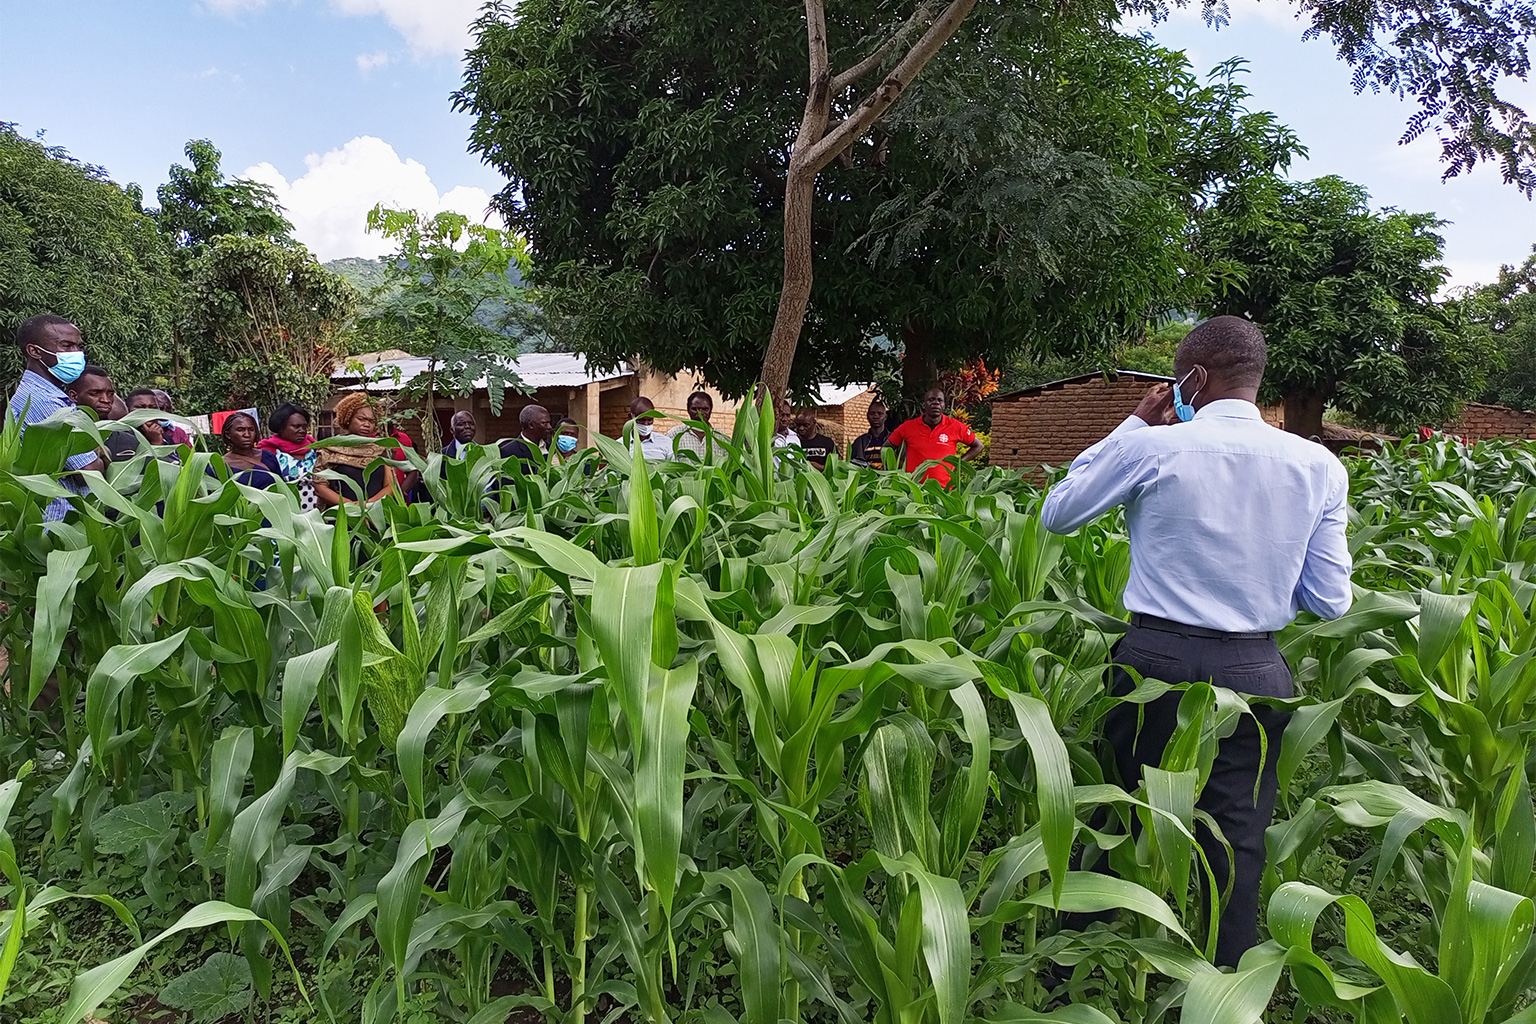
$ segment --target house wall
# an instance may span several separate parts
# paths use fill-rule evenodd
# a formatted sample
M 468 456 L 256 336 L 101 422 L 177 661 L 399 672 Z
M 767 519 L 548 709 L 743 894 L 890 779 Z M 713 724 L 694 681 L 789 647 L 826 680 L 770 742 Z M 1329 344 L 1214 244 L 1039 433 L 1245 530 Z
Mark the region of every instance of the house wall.
M 1091 445 L 1104 438 L 1135 409 L 1150 385 L 1147 380 L 1123 377 L 1112 383 L 1098 377 L 1088 380 L 1030 392 L 1019 397 L 993 402 L 989 455 L 990 465 L 1012 468 L 1065 465 Z
M 1457 420 L 1445 426 L 1445 431 L 1471 442 L 1500 438 L 1536 439 L 1536 413 L 1517 410 L 1504 406 L 1470 403 L 1463 410 Z
M 991 466 L 1031 469 L 1041 466 L 1061 466 L 1070 463 L 1077 455 L 1112 432 L 1126 417 L 1132 414 L 1152 383 L 1147 380 L 1124 376 L 1111 383 L 1099 377 L 1031 392 L 1012 399 L 993 401 L 989 456 Z M 1283 430 L 1283 407 L 1269 406 L 1260 409 L 1265 422 Z

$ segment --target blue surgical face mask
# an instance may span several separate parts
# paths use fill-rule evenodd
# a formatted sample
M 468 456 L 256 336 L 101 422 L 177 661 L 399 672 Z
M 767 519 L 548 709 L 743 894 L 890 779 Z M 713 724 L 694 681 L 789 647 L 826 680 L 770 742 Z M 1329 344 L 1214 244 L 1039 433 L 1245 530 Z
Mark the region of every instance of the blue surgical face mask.
M 558 450 L 562 453 L 569 454 L 575 451 L 577 447 L 577 437 L 570 435 L 563 434 L 558 436 L 556 442 Z
M 1174 406 L 1175 412 L 1180 421 L 1185 422 L 1191 421 L 1195 414 L 1195 408 L 1184 400 L 1181 389 L 1182 385 L 1192 376 L 1194 371 L 1192 369 L 1183 379 L 1173 385 Z M 1191 401 L 1199 394 L 1198 390 L 1190 397 Z
M 86 365 L 86 355 L 82 352 L 55 352 L 56 363 L 49 369 L 53 377 L 61 383 L 72 383 L 80 377 Z

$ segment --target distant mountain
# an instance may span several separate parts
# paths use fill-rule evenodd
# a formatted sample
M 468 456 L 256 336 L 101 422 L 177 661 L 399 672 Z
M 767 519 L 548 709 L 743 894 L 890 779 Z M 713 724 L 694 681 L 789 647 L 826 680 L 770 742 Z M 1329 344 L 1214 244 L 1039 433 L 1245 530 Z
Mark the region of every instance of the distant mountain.
M 358 257 L 347 257 L 326 262 L 322 265 L 327 269 L 337 274 L 345 279 L 365 295 L 372 289 L 383 283 L 385 274 L 385 268 L 383 260 Z
M 528 304 L 489 303 L 480 309 L 475 319 L 484 327 L 519 339 L 521 348 L 530 351 L 553 351 L 554 344 L 537 326 L 538 316 L 536 308 Z M 344 278 L 356 288 L 361 296 L 360 313 L 366 315 L 373 304 L 370 300 L 371 292 L 385 283 L 386 265 L 382 258 L 347 257 L 324 262 L 323 267 Z M 514 285 L 522 286 L 524 282 L 517 265 L 509 266 L 507 276 Z

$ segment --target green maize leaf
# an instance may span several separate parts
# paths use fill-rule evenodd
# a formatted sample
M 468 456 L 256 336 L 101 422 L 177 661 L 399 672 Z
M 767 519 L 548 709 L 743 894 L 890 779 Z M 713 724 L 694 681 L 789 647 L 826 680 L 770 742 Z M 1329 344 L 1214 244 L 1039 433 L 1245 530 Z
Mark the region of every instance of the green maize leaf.
M 1155 921 L 1192 945 L 1194 944 L 1169 906 L 1145 887 L 1123 879 L 1088 871 L 1069 871 L 1062 877 L 1059 891 L 1032 893 L 1024 899 L 1024 903 L 1070 913 L 1097 913 L 1109 910 L 1126 909 Z
M 669 917 L 672 913 L 683 824 L 683 780 L 689 732 L 688 713 L 698 679 L 698 663 L 691 659 L 674 669 L 653 668 L 651 682 L 644 697 L 644 718 L 639 743 L 639 756 L 634 778 L 636 825 L 642 846 L 636 853 L 643 861 L 647 884 L 657 893 L 664 911 Z
M 286 957 L 302 997 L 309 1003 L 307 991 L 289 952 L 287 944 L 274 926 L 249 910 L 211 900 L 191 909 L 169 928 L 154 938 L 117 958 L 77 976 L 72 987 L 70 997 L 58 1019 L 72 1024 L 91 1014 L 126 981 L 146 955 L 162 941 L 181 932 L 225 923 L 246 922 L 260 923 L 268 929 Z
M 953 785 L 944 806 L 940 825 L 938 873 L 954 876 L 958 874 L 982 821 L 986 806 L 991 760 L 991 737 L 984 704 L 974 683 L 966 682 L 948 692 L 961 712 L 963 733 L 971 748 L 971 762 Z
M 1535 909 L 1527 897 L 1489 886 L 1473 879 L 1473 854 L 1465 848 L 1457 857 L 1453 885 L 1446 907 L 1441 932 L 1439 963 L 1441 976 L 1456 994 L 1464 1021 L 1482 1021 L 1494 999 L 1530 943 Z
M 1529 897 L 1536 884 L 1531 865 L 1536 858 L 1536 814 L 1524 765 L 1518 764 L 1512 768 L 1501 795 L 1494 823 L 1497 842 L 1493 855 L 1490 880 L 1500 888 Z
M 397 760 L 409 798 L 411 815 L 419 817 L 424 813 L 424 770 L 425 748 L 432 731 L 444 716 L 466 713 L 476 708 L 490 696 L 488 683 L 463 684 L 452 690 L 435 687 L 426 690 L 416 699 L 396 742 Z
M 408 823 L 401 838 L 393 865 L 380 881 L 377 888 L 377 916 L 375 931 L 381 950 L 396 972 L 400 985 L 405 981 L 399 974 L 405 966 L 411 932 L 418 914 L 421 898 L 421 889 L 431 862 L 430 857 L 433 850 L 447 846 L 457 833 L 469 809 L 468 801 L 460 793 L 433 819 L 418 818 Z
M 1256 1024 L 1262 1020 L 1285 964 L 1285 949 L 1273 946 L 1261 946 L 1246 952 L 1234 974 L 1211 972 L 1199 974 L 1191 980 L 1184 1001 L 1181 1024 Z
M 1012 1004 L 1006 1004 L 982 1019 L 988 1024 L 1117 1024 L 1116 1020 L 1099 1010 L 1085 1004 L 1074 1004 L 1046 1012 L 1029 1009 Z
M 900 858 L 879 857 L 882 866 L 889 875 L 906 875 L 917 882 L 922 908 L 922 949 L 934 987 L 940 1024 L 961 1024 L 965 1017 L 970 974 L 970 931 L 966 914 L 966 903 L 958 881 L 929 872 L 909 853 Z
M 731 925 L 726 934 L 727 946 L 735 963 L 742 988 L 745 1024 L 779 1024 L 783 992 L 780 957 L 782 933 L 774 921 L 771 901 L 765 885 L 743 866 L 706 874 L 705 883 L 726 886 L 731 892 Z
M 1193 769 L 1175 772 L 1166 771 L 1149 765 L 1142 770 L 1148 805 L 1167 813 L 1150 815 L 1153 838 L 1162 860 L 1167 879 L 1181 914 L 1186 911 L 1192 850 L 1190 836 L 1193 832 L 1198 772 Z
M 637 431 L 634 438 L 632 458 L 628 474 L 629 489 L 628 500 L 628 514 L 631 548 L 636 565 L 648 565 L 660 560 L 659 533 L 655 501 L 648 468 Z
M 28 701 L 33 704 L 37 702 L 57 664 L 65 635 L 70 625 L 78 584 L 94 574 L 94 566 L 88 568 L 93 548 L 55 549 L 47 554 L 47 569 L 37 587 L 29 672 Z
M 1350 953 L 1381 977 L 1397 1004 L 1398 1009 L 1411 1024 L 1457 1024 L 1463 1020 L 1455 994 L 1446 982 L 1426 971 L 1410 958 L 1397 953 L 1378 938 L 1374 919 L 1364 901 L 1354 896 L 1337 896 L 1307 883 L 1287 882 L 1279 887 L 1271 898 L 1266 919 L 1272 935 L 1281 945 L 1310 952 L 1316 920 L 1325 909 L 1336 904 L 1345 916 L 1346 945 Z
M 1069 754 L 1044 702 L 1035 697 L 1018 693 L 1009 693 L 1008 698 L 1030 751 L 1034 770 L 1042 838 L 1050 867 L 1052 899 L 1059 901 L 1063 898 L 1072 845 L 1075 837 L 1074 795 Z M 1057 909 L 1067 909 L 1058 902 Z
M 1430 675 L 1451 647 L 1467 618 L 1471 613 L 1476 594 L 1445 594 L 1423 591 L 1420 595 L 1420 625 L 1417 657 L 1424 674 Z
M 292 753 L 306 719 L 317 695 L 321 683 L 340 645 L 334 641 L 316 649 L 295 656 L 288 661 L 284 669 L 281 700 L 283 731 L 283 754 L 285 758 Z
M 132 645 L 120 644 L 106 651 L 88 679 L 86 687 L 86 725 L 94 747 L 99 751 L 104 751 L 113 732 L 119 699 L 126 688 L 142 676 L 158 668 L 180 648 L 190 630 L 186 628 L 172 636 L 152 643 Z
M 214 744 L 211 755 L 208 806 L 208 824 L 204 844 L 206 849 L 211 849 L 235 819 L 254 751 L 254 736 L 250 727 L 228 727 Z

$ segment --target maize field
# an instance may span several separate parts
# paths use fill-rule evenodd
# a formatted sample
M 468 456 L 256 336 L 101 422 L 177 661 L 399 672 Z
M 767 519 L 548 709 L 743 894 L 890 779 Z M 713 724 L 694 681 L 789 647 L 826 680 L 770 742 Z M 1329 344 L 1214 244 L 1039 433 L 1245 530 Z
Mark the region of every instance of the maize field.
M 507 1021 L 888 1024 L 1321 1021 L 1505 1024 L 1536 1021 L 1536 825 L 1530 785 L 1536 739 L 1536 447 L 1434 440 L 1350 461 L 1356 602 L 1340 621 L 1303 617 L 1280 637 L 1298 684 L 1276 757 L 1282 791 L 1269 841 L 1260 944 L 1233 974 L 1212 967 L 1215 879 L 1195 839 L 1196 800 L 1219 738 L 1251 711 L 1243 696 L 1196 681 L 1143 679 L 1127 701 L 1181 689 L 1180 725 L 1162 763 L 1134 793 L 1106 774 L 1098 736 L 1130 555 L 1121 520 L 1110 516 L 1064 539 L 1039 527 L 1040 490 L 1013 473 L 962 466 L 952 490 L 836 461 L 823 472 L 770 446 L 771 423 L 748 407 L 708 463 L 645 464 L 616 440 L 528 474 L 484 449 L 463 460 L 417 459 L 433 502 L 301 515 L 292 492 L 241 487 L 206 453 L 113 468 L 69 524 L 42 525 L 68 433 L 100 434 L 84 413 L 0 437 L 0 642 L 9 652 L 0 728 L 0 1021 L 46 1024 L 99 1020 L 502 1024 Z M 1114 924 L 1064 929 L 1063 913 L 1112 909 Z M 1082 848 L 1095 847 L 1115 876 L 1079 868 Z

